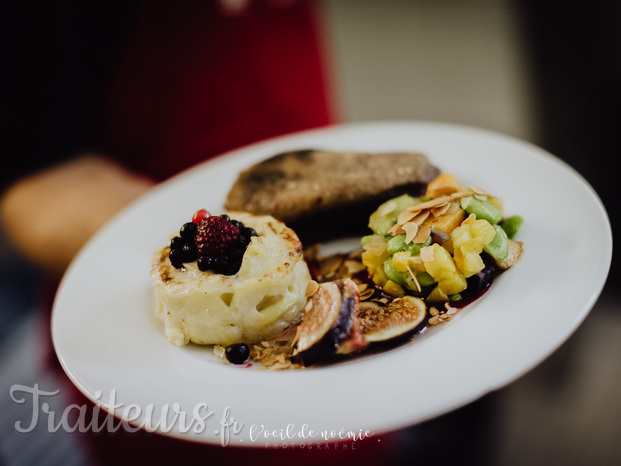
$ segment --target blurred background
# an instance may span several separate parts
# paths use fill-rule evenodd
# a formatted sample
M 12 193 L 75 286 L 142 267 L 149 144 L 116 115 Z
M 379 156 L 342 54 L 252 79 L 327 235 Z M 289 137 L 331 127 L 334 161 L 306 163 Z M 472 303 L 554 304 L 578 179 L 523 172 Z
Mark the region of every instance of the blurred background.
M 160 126 L 147 131 L 148 112 L 134 112 L 135 94 L 145 83 L 123 88 L 118 101 L 108 100 L 110 88 L 119 89 L 118 76 L 146 50 L 162 60 L 159 68 L 144 63 L 142 72 L 166 74 L 166 63 L 185 66 L 167 46 L 166 34 L 180 30 L 167 25 L 202 3 L 216 5 L 220 14 L 236 19 L 263 2 L 277 9 L 297 8 L 307 15 L 287 19 L 315 29 L 319 60 L 309 72 L 325 85 L 308 96 L 309 112 L 292 127 L 275 124 L 261 133 L 235 134 L 229 141 L 212 141 L 204 157 L 268 136 L 331 123 L 394 119 L 443 121 L 480 127 L 508 134 L 537 144 L 571 165 L 593 186 L 607 208 L 614 234 L 619 230 L 619 209 L 616 196 L 621 98 L 621 2 L 597 0 L 576 7 L 556 2 L 495 0 L 390 0 L 232 1 L 189 2 L 183 7 L 162 7 L 166 2 L 127 2 L 117 6 L 102 2 L 32 2 L 7 5 L 2 16 L 4 73 L 2 124 L 5 142 L 0 187 L 6 193 L 23 177 L 86 153 L 105 154 L 113 147 L 142 154 L 128 164 L 134 187 L 120 194 L 108 215 L 172 171 L 137 173 L 136 167 L 158 150 L 120 132 L 121 124 L 110 124 L 111 117 L 134 121 L 143 129 L 142 138 L 169 145 Z M 459 461 L 466 464 L 515 465 L 621 465 L 621 364 L 621 307 L 618 255 L 616 251 L 606 288 L 585 322 L 557 352 L 516 382 L 462 409 L 390 436 L 390 449 L 382 458 L 395 464 Z M 69 390 L 49 348 L 49 307 L 62 267 L 47 268 L 32 258 L 28 245 L 14 243 L 16 224 L 27 231 L 43 228 L 52 206 L 30 207 L 23 217 L 3 209 L 0 249 L 0 464 L 108 464 L 112 455 L 106 448 L 96 447 L 84 435 L 49 434 L 44 427 L 29 434 L 18 434 L 13 427 L 21 408 L 8 395 L 13 383 Z M 161 31 L 156 50 L 136 31 Z M 155 439 L 131 438 L 135 448 L 151 448 Z M 176 83 L 164 77 L 152 91 L 162 93 Z M 107 144 L 101 127 L 112 128 L 117 144 Z M 281 66 L 278 56 L 265 55 L 264 67 Z M 70 395 L 56 397 L 53 402 L 60 412 L 69 401 Z M 354 463 L 354 453 L 337 455 L 335 463 Z M 225 55 L 236 45 L 233 41 L 216 44 Z M 138 450 L 110 442 L 110 448 L 135 454 Z M 221 464 L 229 464 L 233 454 L 215 455 Z M 174 129 L 182 137 L 191 120 Z M 279 462 L 288 456 L 273 454 L 268 459 Z M 65 224 L 62 230 L 71 237 L 73 225 Z M 171 98 L 189 97 L 171 89 Z M 166 106 L 155 109 L 167 114 L 175 112 Z M 325 97 L 327 105 L 317 104 L 316 96 Z M 45 248 L 58 250 L 51 238 Z M 184 451 L 198 452 L 193 445 Z

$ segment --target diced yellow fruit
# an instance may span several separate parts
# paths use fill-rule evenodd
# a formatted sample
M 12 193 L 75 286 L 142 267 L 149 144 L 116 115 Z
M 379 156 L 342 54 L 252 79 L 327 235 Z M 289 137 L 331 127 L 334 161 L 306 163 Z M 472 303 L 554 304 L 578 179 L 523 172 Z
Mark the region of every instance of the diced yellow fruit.
M 394 282 L 390 280 L 388 280 L 382 287 L 384 291 L 394 297 L 402 297 L 406 294 L 404 290 L 401 286 Z
M 426 193 L 426 197 L 434 198 L 446 195 L 448 195 L 461 190 L 461 186 L 454 176 L 448 173 L 442 173 L 428 184 Z
M 401 251 L 394 254 L 391 260 L 393 265 L 395 269 L 401 272 L 407 272 L 408 266 L 412 267 L 410 258 L 413 257 L 409 251 Z
M 444 302 L 449 300 L 449 298 L 447 294 L 438 286 L 436 286 L 429 294 L 426 299 L 429 302 Z
M 462 272 L 465 277 L 467 278 L 479 272 L 484 269 L 485 265 L 479 253 L 473 252 L 465 252 L 461 249 L 455 250 L 454 259 L 458 269 Z
M 421 250 L 421 258 L 425 266 L 426 271 L 432 276 L 434 280 L 438 282 L 438 286 L 446 293 L 450 295 L 464 290 L 467 285 L 465 278 L 457 268 L 453 259 L 447 250 L 436 243 Z M 429 247 L 432 254 L 427 254 Z M 431 260 L 427 260 L 428 257 L 432 257 Z
M 496 235 L 496 231 L 488 221 L 482 219 L 478 219 L 461 225 L 455 229 L 450 234 L 454 249 L 461 249 L 465 251 L 480 253 L 486 245 L 490 243 Z
M 438 283 L 438 285 L 445 293 L 449 295 L 458 293 L 466 289 L 467 285 L 466 280 L 462 274 L 457 271 L 452 277 L 440 280 Z
M 362 263 L 367 269 L 370 275 L 373 276 L 380 268 L 383 273 L 383 263 L 389 255 L 386 248 L 387 242 L 382 236 L 374 235 L 368 242 L 364 244 L 361 256 Z
M 449 234 L 462 223 L 466 216 L 464 211 L 457 202 L 451 202 L 446 213 L 437 217 L 431 215 L 421 224 L 441 230 Z
M 496 232 L 492 225 L 488 221 L 481 219 L 475 220 L 469 219 L 451 233 L 451 238 L 454 250 L 454 259 L 458 269 L 462 272 L 465 277 L 469 277 L 479 272 L 484 268 L 484 264 L 480 254 L 485 246 L 494 239 Z
M 383 265 L 382 267 L 378 267 L 372 277 L 373 282 L 377 284 L 379 286 L 383 287 L 388 280 L 384 271 Z

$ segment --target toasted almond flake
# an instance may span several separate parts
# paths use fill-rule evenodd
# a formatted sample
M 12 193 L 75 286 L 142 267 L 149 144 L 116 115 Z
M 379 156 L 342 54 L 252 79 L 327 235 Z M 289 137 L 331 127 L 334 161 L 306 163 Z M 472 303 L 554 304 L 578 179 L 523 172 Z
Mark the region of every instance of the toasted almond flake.
M 408 261 L 416 265 L 418 265 L 422 264 L 422 260 L 421 260 L 420 256 L 412 256 L 408 258 Z
M 439 312 L 437 308 L 433 306 L 432 305 L 429 309 L 429 312 L 431 316 L 435 316 L 439 314 Z
M 406 209 L 400 213 L 397 220 L 397 224 L 402 225 L 408 222 L 415 217 L 416 217 L 419 211 L 410 211 Z
M 430 214 L 430 210 L 424 210 L 419 213 L 413 218 L 410 220 L 419 225 L 420 225 L 428 218 Z
M 457 309 L 453 307 L 449 307 L 446 313 L 449 315 L 455 315 L 457 313 Z
M 418 224 L 417 224 L 413 222 L 410 222 L 403 225 L 403 230 L 404 230 L 406 234 L 405 239 L 405 243 L 407 244 L 411 243 L 414 238 L 415 238 L 419 228 Z
M 461 197 L 460 204 L 461 208 L 465 210 L 470 204 L 472 201 L 472 197 L 470 194 L 470 196 L 462 198 Z
M 446 314 L 441 314 L 438 316 L 441 321 L 445 322 L 451 319 L 451 316 Z
M 450 205 L 447 201 L 447 203 L 441 205 L 434 208 L 430 210 L 432 215 L 435 217 L 438 217 L 445 214 L 449 209 Z
M 314 295 L 318 289 L 319 287 L 318 283 L 314 280 L 310 280 L 307 285 L 306 291 L 305 294 L 306 297 L 310 297 Z
M 419 211 L 430 208 L 435 207 L 451 200 L 451 196 L 444 196 L 417 204 L 408 208 L 407 210 L 412 212 Z
M 462 225 L 467 224 L 465 225 L 473 223 L 476 219 L 476 215 L 473 213 L 472 212 L 462 223 Z
M 487 200 L 487 196 L 486 195 L 482 195 L 476 194 L 472 196 L 477 199 L 482 201 L 486 201 Z
M 396 201 L 392 200 L 393 201 L 388 202 L 380 212 L 379 214 L 384 216 L 395 211 L 397 207 L 397 205 Z
M 358 298 L 362 301 L 368 299 L 374 294 L 374 290 L 372 289 L 368 289 L 363 292 L 360 293 L 360 298 Z
M 415 274 L 409 266 L 406 266 L 409 273 L 409 274 L 413 280 L 415 285 L 418 292 L 422 292 L 422 288 Z
M 431 325 L 438 325 L 440 322 L 439 315 L 437 315 L 432 317 L 431 317 L 428 322 Z
M 426 225 L 423 225 L 419 227 L 417 232 L 413 240 L 414 243 L 424 243 L 429 237 L 431 233 L 431 227 Z
M 365 269 L 366 268 L 360 261 L 352 260 L 346 260 L 344 264 L 345 265 L 347 269 L 347 274 L 352 275 Z
M 368 284 L 366 283 L 358 283 L 357 286 L 360 293 L 361 291 L 361 293 L 367 289 L 368 288 Z
M 403 226 L 398 223 L 389 229 L 387 233 L 390 235 L 395 236 L 402 234 L 406 233 L 405 232 L 402 227 Z
M 420 250 L 420 257 L 423 262 L 429 262 L 433 260 L 434 258 L 434 254 L 433 247 L 429 246 L 425 247 Z
M 450 195 L 451 198 L 456 199 L 462 198 L 464 197 L 468 197 L 472 195 L 472 192 L 470 191 L 460 191 Z
M 304 309 L 307 313 L 308 312 L 312 309 L 313 305 L 313 301 L 311 300 L 309 300 L 306 305 Z
M 472 185 L 468 185 L 467 188 L 474 193 L 480 195 L 486 196 L 490 194 L 490 193 L 481 188 L 477 186 Z

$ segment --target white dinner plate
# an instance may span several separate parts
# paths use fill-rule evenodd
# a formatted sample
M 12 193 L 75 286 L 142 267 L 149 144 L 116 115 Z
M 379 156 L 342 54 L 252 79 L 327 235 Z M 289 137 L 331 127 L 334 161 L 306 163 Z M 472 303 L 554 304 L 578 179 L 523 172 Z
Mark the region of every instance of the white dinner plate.
M 54 306 L 52 325 L 53 343 L 64 369 L 72 381 L 89 399 L 136 425 L 168 435 L 206 443 L 248 446 L 308 444 L 383 433 L 427 420 L 472 401 L 515 380 L 546 358 L 578 327 L 593 306 L 604 285 L 611 259 L 612 239 L 607 215 L 595 192 L 577 173 L 553 156 L 528 143 L 488 131 L 446 124 L 415 122 L 386 122 L 343 125 L 294 134 L 239 149 L 189 170 L 152 189 L 117 216 L 88 243 L 69 268 L 61 284 Z M 524 243 L 525 251 L 518 264 L 500 276 L 481 299 L 463 309 L 452 321 L 414 339 L 414 344 L 324 367 L 284 371 L 259 370 L 216 362 L 210 348 L 193 345 L 178 347 L 166 341 L 161 324 L 154 317 L 155 302 L 149 272 L 153 251 L 167 244 L 169 237 L 200 208 L 220 213 L 227 194 L 241 169 L 282 151 L 309 148 L 363 151 L 420 151 L 443 171 L 452 173 L 465 185 L 474 184 L 504 199 L 505 215 L 521 215 L 525 221 L 516 238 Z

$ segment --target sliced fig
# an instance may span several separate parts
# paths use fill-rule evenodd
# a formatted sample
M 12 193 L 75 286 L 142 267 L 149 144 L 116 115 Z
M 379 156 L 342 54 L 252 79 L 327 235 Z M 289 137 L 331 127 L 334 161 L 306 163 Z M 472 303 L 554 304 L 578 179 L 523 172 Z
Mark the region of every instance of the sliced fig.
M 349 308 L 341 313 L 342 316 L 349 315 L 347 321 L 344 325 L 346 336 L 337 349 L 337 354 L 349 354 L 366 347 L 366 341 L 362 329 L 362 325 L 358 317 L 359 299 L 360 296 L 358 286 L 350 279 L 345 279 L 343 283 L 342 293 L 343 297 L 341 306 Z
M 364 302 L 360 304 L 358 311 L 358 317 L 361 323 L 366 343 L 368 343 L 388 341 L 409 333 L 414 333 L 423 328 L 426 314 L 426 306 L 422 299 L 411 296 L 405 296 L 396 299 L 386 305 L 381 305 L 374 302 Z
M 351 341 L 347 346 L 355 347 L 361 340 L 361 328 L 358 321 L 352 319 L 358 307 L 359 297 L 358 288 L 352 280 L 329 282 L 320 284 L 308 304 L 298 329 L 296 350 L 295 357 L 305 365 L 310 365 L 318 361 L 326 359 L 335 354 L 343 343 Z

